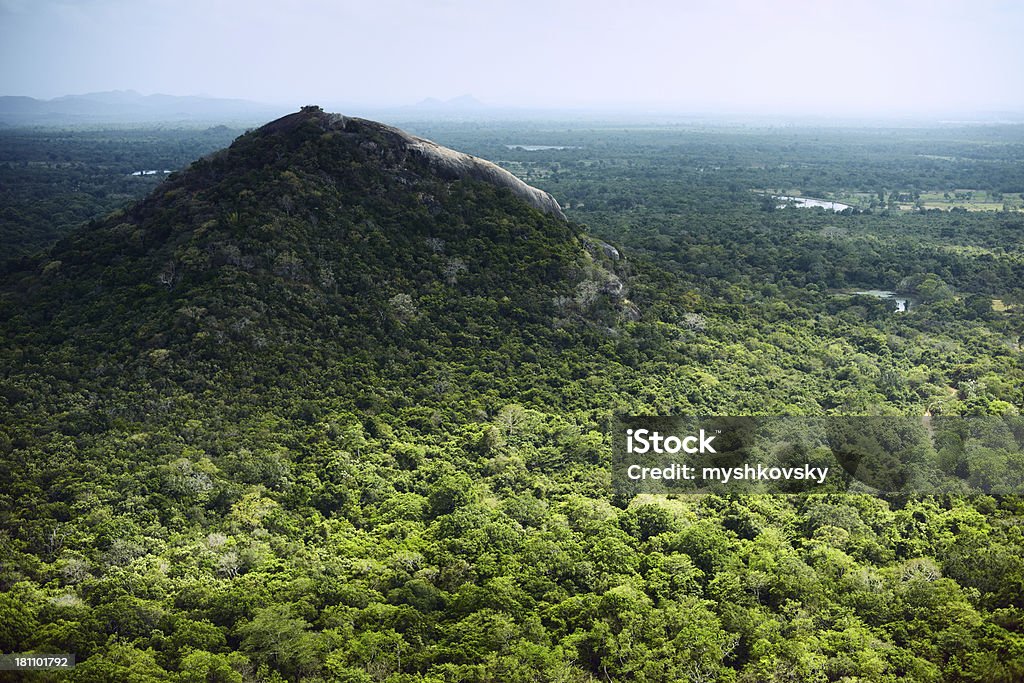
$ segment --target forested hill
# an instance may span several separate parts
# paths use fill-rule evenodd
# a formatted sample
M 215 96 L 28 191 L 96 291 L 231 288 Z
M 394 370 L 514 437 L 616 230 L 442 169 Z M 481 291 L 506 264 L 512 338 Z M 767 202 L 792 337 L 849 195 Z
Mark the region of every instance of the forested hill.
M 0 383 L 0 472 L 6 482 L 0 494 L 0 647 L 9 652 L 40 647 L 76 653 L 87 681 L 125 679 L 118 665 L 147 667 L 156 646 L 160 662 L 142 678 L 208 668 L 214 681 L 275 671 L 288 675 L 326 671 L 321 660 L 298 664 L 264 643 L 254 658 L 224 654 L 243 648 L 240 628 L 268 606 L 290 613 L 294 605 L 258 572 L 306 555 L 328 550 L 319 535 L 336 522 L 358 535 L 382 522 L 381 511 L 402 525 L 407 505 L 437 518 L 479 500 L 479 469 L 496 457 L 495 475 L 515 478 L 525 463 L 504 462 L 499 450 L 517 427 L 538 417 L 514 404 L 517 399 L 555 406 L 566 383 L 600 372 L 604 346 L 638 310 L 626 299 L 624 261 L 613 247 L 582 235 L 540 191 L 505 181 L 501 170 L 442 148 L 410 151 L 408 136 L 371 122 L 349 121 L 309 108 L 249 133 L 171 177 L 145 200 L 74 232 L 39 260 L 5 275 L 0 303 L 3 344 Z M 535 465 L 572 473 L 594 491 L 607 477 L 599 465 L 601 437 L 567 416 L 551 415 Z M 230 581 L 257 581 L 222 605 L 229 610 L 211 620 L 181 603 L 193 569 Z M 66 584 L 77 596 L 50 615 L 43 587 L 67 560 L 83 570 Z M 220 565 L 203 569 L 165 553 L 213 542 Z M 331 565 L 369 560 L 379 540 L 361 549 L 330 549 Z M 166 560 L 169 584 L 142 579 L 136 563 Z M 231 540 L 242 528 L 262 549 L 252 556 Z M 337 585 L 363 603 L 378 589 Z M 158 646 L 149 639 L 154 629 L 183 640 Z M 145 599 L 125 579 L 156 588 Z M 141 599 L 158 611 L 138 614 Z M 512 432 L 494 426 L 500 413 Z M 336 676 L 352 668 L 338 660 Z
M 304 352 L 346 357 L 360 348 L 382 363 L 390 345 L 422 344 L 427 357 L 458 347 L 483 352 L 522 334 L 552 335 L 559 326 L 610 327 L 635 312 L 615 271 L 617 254 L 566 222 L 553 199 L 498 168 L 379 124 L 331 115 L 312 106 L 249 133 L 169 179 L 144 201 L 92 224 L 59 242 L 46 258 L 6 277 L 3 320 L 26 350 L 43 334 L 47 351 L 79 354 L 84 340 L 92 340 L 92 350 L 130 363 L 142 353 L 155 354 L 165 366 L 183 362 L 194 372 L 210 359 L 246 363 L 304 347 Z M 309 367 L 287 369 L 274 361 L 260 363 L 288 373 Z

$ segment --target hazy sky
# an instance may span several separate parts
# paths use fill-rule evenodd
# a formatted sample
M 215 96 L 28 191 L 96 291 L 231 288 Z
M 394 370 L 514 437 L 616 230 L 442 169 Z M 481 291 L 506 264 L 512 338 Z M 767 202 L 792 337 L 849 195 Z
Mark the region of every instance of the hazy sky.
M 1024 109 L 1024 1 L 879 0 L 853 1 L 691 0 L 626 1 L 536 0 L 0 0 L 0 93 L 43 97 L 115 89 L 244 98 L 296 106 L 304 103 L 378 105 L 411 104 L 427 97 L 445 99 L 469 93 L 488 105 L 535 107 L 617 106 L 673 109 L 682 112 L 711 111 L 802 113 L 934 113 Z

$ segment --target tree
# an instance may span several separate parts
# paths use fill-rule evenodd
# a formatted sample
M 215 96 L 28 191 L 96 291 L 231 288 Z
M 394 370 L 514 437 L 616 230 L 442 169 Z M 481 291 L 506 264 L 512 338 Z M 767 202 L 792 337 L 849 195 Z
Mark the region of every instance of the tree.
M 322 662 L 318 638 L 310 629 L 310 625 L 305 619 L 294 615 L 294 608 L 289 605 L 272 605 L 258 610 L 253 620 L 240 626 L 237 631 L 241 639 L 241 647 L 258 661 L 264 662 L 290 676 L 310 675 L 320 670 Z

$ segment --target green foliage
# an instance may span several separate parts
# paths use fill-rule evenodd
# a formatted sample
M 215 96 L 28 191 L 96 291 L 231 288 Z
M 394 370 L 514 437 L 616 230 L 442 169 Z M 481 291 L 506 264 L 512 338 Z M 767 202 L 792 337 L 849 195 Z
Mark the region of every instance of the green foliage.
M 607 422 L 613 412 L 715 414 L 1010 414 L 1023 408 L 1019 313 L 984 309 L 984 298 L 1024 291 L 1015 217 L 763 210 L 749 187 L 801 178 L 813 169 L 846 169 L 835 183 L 895 187 L 892 177 L 928 178 L 929 164 L 888 158 L 848 146 L 785 150 L 786 167 L 757 169 L 749 137 L 658 133 L 578 132 L 555 174 L 538 178 L 626 255 L 615 259 L 576 224 L 541 215 L 489 184 L 441 179 L 414 158 L 398 158 L 386 139 L 364 140 L 324 129 L 314 111 L 289 130 L 257 130 L 159 186 L 147 200 L 65 237 L 44 259 L 11 268 L 0 292 L 0 413 L 0 644 L 5 651 L 75 652 L 79 680 L 595 681 L 931 680 L 1014 681 L 1024 677 L 1024 541 L 1015 497 L 897 499 L 828 495 L 612 499 Z M 968 442 L 970 459 L 939 452 L 941 466 L 981 482 L 1014 455 L 996 429 L 947 437 Z M 904 314 L 850 290 L 881 287 L 915 293 L 920 303 Z M 539 156 L 499 149 L 477 132 L 474 144 L 539 173 Z M 998 162 L 990 170 L 993 183 L 1014 183 L 1020 166 Z M 960 176 L 942 167 L 933 176 L 956 183 L 979 179 L 973 165 Z
M 90 130 L 4 129 L 0 133 L 0 240 L 8 249 L 3 261 L 29 254 L 49 246 L 87 220 L 100 217 L 148 194 L 167 176 L 164 171 L 181 169 L 194 159 L 228 144 L 240 131 L 218 126 L 210 129 L 112 130 Z M 49 274 L 57 273 L 59 265 L 54 261 Z M 143 171 L 157 171 L 153 174 L 133 175 Z

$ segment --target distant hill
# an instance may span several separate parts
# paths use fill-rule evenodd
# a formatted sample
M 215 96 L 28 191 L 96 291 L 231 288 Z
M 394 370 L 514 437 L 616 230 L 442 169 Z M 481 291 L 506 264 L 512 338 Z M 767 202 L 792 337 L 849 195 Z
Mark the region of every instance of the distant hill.
M 260 121 L 284 113 L 280 107 L 244 100 L 158 94 L 144 95 L 132 90 L 124 90 L 71 95 L 45 100 L 21 96 L 0 96 L 0 122 L 15 125 L 65 125 L 107 123 L 145 123 L 194 121 L 199 123 L 230 121 Z

